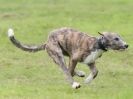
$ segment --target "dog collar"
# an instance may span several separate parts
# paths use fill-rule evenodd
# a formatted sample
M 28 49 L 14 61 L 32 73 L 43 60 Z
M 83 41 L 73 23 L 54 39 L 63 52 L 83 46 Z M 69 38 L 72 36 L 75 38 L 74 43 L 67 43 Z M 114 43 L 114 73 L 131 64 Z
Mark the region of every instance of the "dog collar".
M 98 41 L 98 45 L 99 49 L 102 49 L 104 51 L 108 51 L 106 44 L 105 45 L 102 41 L 102 38 L 99 38 Z

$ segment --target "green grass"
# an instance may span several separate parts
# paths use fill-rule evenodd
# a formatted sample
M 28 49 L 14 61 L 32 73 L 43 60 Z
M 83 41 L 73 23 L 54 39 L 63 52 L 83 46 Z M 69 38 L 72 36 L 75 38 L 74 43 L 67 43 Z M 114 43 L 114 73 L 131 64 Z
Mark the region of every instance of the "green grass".
M 133 99 L 133 49 L 133 1 L 131 0 L 0 0 L 0 99 L 88 99 Z M 87 33 L 93 35 L 98 36 L 97 31 L 109 31 L 118 32 L 130 46 L 128 50 L 124 52 L 115 52 L 111 51 L 103 55 L 97 62 L 97 67 L 99 70 L 99 74 L 97 78 L 89 85 L 83 84 L 84 78 L 73 77 L 74 79 L 82 84 L 81 88 L 77 90 L 72 89 L 69 85 L 64 78 L 63 74 L 56 64 L 54 64 L 47 54 L 46 52 L 40 52 L 33 54 L 21 51 L 13 46 L 8 39 L 7 34 L 7 30 L 10 26 L 15 30 L 15 34 L 17 38 L 21 41 L 25 43 L 32 44 L 39 44 L 45 42 L 50 31 L 56 28 L 65 27 L 63 26 L 71 27 Z M 89 75 L 89 71 L 86 65 L 78 64 L 77 68 L 84 70 Z

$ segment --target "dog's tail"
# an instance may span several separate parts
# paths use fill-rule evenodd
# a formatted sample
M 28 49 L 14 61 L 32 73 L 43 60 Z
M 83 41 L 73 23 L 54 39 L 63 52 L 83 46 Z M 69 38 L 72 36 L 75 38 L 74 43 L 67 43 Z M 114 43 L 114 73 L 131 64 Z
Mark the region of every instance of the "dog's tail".
M 14 36 L 14 32 L 13 29 L 9 29 L 8 32 L 8 36 L 11 42 L 17 47 L 25 51 L 32 52 L 36 52 L 41 50 L 45 50 L 45 48 L 46 44 L 43 44 L 39 46 L 35 46 L 23 44 L 17 40 L 16 39 Z

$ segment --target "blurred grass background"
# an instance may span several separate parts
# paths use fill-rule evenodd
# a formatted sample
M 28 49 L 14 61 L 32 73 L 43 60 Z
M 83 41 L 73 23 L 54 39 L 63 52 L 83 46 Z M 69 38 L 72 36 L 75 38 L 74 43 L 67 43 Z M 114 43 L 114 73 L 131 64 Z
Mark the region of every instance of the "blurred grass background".
M 133 97 L 133 59 L 133 9 L 133 0 L 27 0 L 0 0 L 0 58 L 0 99 L 76 99 L 107 99 L 132 99 Z M 118 32 L 129 45 L 130 46 L 128 50 L 124 52 L 117 52 L 111 51 L 103 55 L 97 62 L 97 67 L 99 70 L 99 74 L 97 78 L 89 85 L 83 84 L 84 78 L 73 77 L 75 80 L 80 82 L 83 86 L 78 90 L 73 90 L 67 83 L 64 79 L 63 74 L 56 64 L 50 59 L 46 52 L 40 52 L 33 54 L 26 52 L 21 51 L 13 46 L 8 39 L 7 35 L 7 31 L 10 27 L 14 29 L 16 38 L 17 38 L 24 43 L 31 44 L 40 44 L 45 42 L 50 31 L 57 28 L 64 27 L 64 26 L 73 28 L 87 33 L 90 35 L 98 36 L 97 31 L 107 31 Z M 89 75 L 89 70 L 86 66 L 82 64 L 78 64 L 77 68 L 84 70 Z

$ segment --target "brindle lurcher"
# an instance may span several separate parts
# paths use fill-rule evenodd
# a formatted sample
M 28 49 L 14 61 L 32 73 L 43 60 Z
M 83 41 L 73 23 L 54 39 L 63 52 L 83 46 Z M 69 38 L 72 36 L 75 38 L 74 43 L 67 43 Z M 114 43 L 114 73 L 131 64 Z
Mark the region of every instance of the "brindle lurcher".
M 117 50 L 124 50 L 129 47 L 128 46 L 121 38 L 118 34 L 114 33 L 107 32 L 99 33 L 100 35 L 100 37 L 93 37 L 79 31 L 69 28 L 65 28 L 58 29 L 51 32 L 46 43 L 39 46 L 35 46 L 27 45 L 20 43 L 19 41 L 15 39 L 13 30 L 11 29 L 8 30 L 8 35 L 12 43 L 17 47 L 25 51 L 34 52 L 35 52 L 46 49 L 49 55 L 54 61 L 55 63 L 59 65 L 59 66 L 63 71 L 68 81 L 68 82 L 73 86 L 71 87 L 76 89 L 80 87 L 80 84 L 77 82 L 75 82 L 72 76 L 77 75 L 81 77 L 83 77 L 85 76 L 84 72 L 80 71 L 76 71 L 75 68 L 78 62 L 81 62 L 87 64 L 91 71 L 90 75 L 85 79 L 85 83 L 89 83 L 90 82 L 97 76 L 98 72 L 98 71 L 95 65 L 95 60 L 101 56 L 102 54 L 110 49 Z M 64 59 L 64 55 L 69 57 L 69 65 L 67 69 L 67 67 Z

